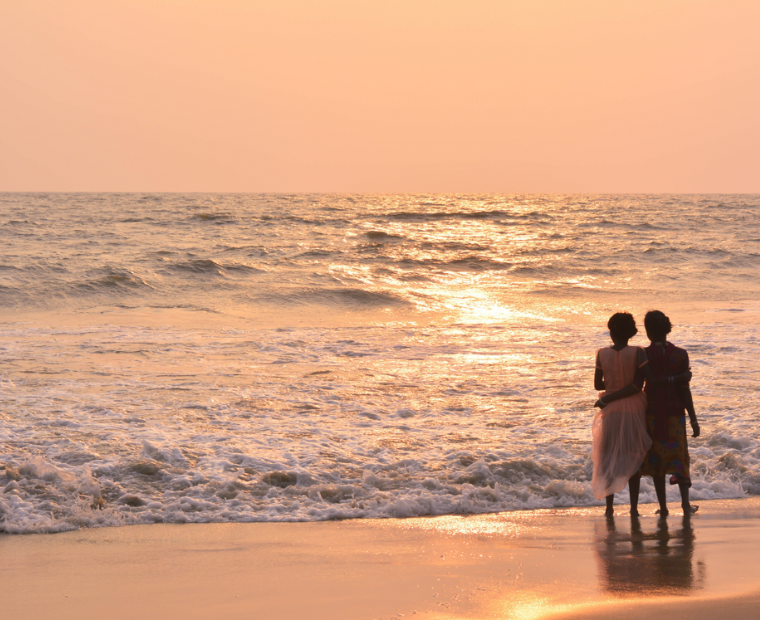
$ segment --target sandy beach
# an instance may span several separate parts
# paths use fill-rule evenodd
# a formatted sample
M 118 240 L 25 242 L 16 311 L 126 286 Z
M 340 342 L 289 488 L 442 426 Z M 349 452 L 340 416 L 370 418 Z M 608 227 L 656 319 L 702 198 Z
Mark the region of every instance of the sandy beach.
M 621 505 L 612 523 L 603 518 L 601 508 L 513 512 L 482 516 L 320 522 L 186 525 L 156 525 L 93 529 L 55 535 L 1 536 L 3 617 L 16 620 L 153 618 L 364 619 L 415 617 L 450 619 L 479 618 L 641 618 L 659 616 L 701 618 L 755 618 L 760 610 L 760 582 L 756 565 L 760 550 L 760 499 L 704 501 L 698 514 L 686 522 L 675 504 L 666 522 L 654 516 L 655 505 L 644 505 L 638 528 Z

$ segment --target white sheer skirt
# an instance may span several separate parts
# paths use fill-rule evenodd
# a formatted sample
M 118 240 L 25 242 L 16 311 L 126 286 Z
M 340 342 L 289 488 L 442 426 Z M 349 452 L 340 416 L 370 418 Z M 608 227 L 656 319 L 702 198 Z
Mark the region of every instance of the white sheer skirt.
M 623 490 L 631 477 L 638 471 L 652 442 L 647 432 L 646 423 L 647 399 L 645 393 L 639 393 L 611 403 L 596 413 L 592 429 L 592 457 L 593 467 L 592 490 L 595 497 L 600 499 Z

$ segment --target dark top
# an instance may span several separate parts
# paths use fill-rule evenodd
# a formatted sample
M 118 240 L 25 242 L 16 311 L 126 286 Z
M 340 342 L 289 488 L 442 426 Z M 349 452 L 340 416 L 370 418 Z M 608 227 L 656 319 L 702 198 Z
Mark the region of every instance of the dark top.
M 653 440 L 667 437 L 667 417 L 684 417 L 686 412 L 679 388 L 676 384 L 669 384 L 658 386 L 646 384 L 645 391 L 648 402 L 647 414 L 655 417 Z M 645 349 L 648 357 L 650 367 L 655 378 L 661 378 L 673 376 L 686 372 L 689 368 L 689 360 L 687 351 L 668 342 L 665 348 L 658 344 L 652 344 Z

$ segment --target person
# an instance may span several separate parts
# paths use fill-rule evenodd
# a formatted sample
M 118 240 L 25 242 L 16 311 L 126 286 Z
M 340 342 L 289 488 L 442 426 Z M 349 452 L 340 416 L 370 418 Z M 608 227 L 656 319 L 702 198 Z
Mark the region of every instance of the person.
M 647 429 L 652 441 L 642 468 L 643 475 L 652 476 L 660 508 L 658 512 L 663 518 L 668 515 L 665 478 L 670 473 L 670 484 L 678 484 L 684 514 L 689 515 L 699 508 L 689 502 L 689 490 L 691 486 L 685 419 L 685 412 L 688 412 L 693 438 L 699 437 L 700 432 L 688 380 L 684 381 L 684 377 L 690 377 L 688 352 L 667 341 L 667 336 L 672 330 L 670 319 L 661 311 L 655 310 L 647 313 L 644 320 L 647 336 L 652 343 L 646 349 L 649 366 L 655 378 L 660 380 L 647 385 L 645 391 L 648 403 L 646 414 Z
M 613 315 L 607 323 L 613 344 L 597 351 L 594 384 L 596 389 L 603 392 L 595 405 L 600 409 L 595 415 L 592 428 L 592 458 L 593 464 L 592 491 L 598 499 L 606 498 L 606 516 L 611 517 L 613 513 L 614 494 L 623 490 L 628 483 L 630 492 L 631 516 L 638 516 L 637 510 L 642 463 L 652 442 L 646 428 L 647 399 L 642 390 L 644 378 L 653 379 L 645 370 L 649 362 L 643 348 L 628 345 L 628 341 L 638 332 L 633 316 L 625 311 Z

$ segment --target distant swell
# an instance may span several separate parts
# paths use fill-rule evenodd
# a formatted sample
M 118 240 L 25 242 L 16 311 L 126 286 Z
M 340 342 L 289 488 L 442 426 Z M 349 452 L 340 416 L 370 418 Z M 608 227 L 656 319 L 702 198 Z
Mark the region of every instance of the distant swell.
M 248 265 L 237 263 L 220 263 L 210 259 L 194 259 L 194 260 L 171 263 L 168 267 L 174 271 L 204 275 L 217 275 L 222 276 L 229 272 L 254 273 L 260 273 L 263 271 Z
M 450 212 L 405 212 L 405 211 L 386 214 L 389 219 L 402 220 L 412 220 L 429 221 L 453 219 L 471 219 L 473 220 L 506 217 L 510 217 L 509 213 L 497 210 L 485 211 L 461 212 L 456 211 Z
M 294 292 L 263 296 L 259 299 L 284 305 L 322 305 L 344 307 L 355 309 L 374 309 L 388 307 L 411 306 L 411 302 L 393 293 L 378 291 L 369 291 L 351 288 L 334 288 L 314 289 L 301 289 Z
M 488 210 L 484 211 L 449 211 L 427 212 L 417 212 L 405 211 L 395 212 L 384 214 L 389 219 L 395 220 L 418 221 L 461 220 L 478 220 L 497 219 L 520 220 L 539 221 L 547 218 L 544 214 L 538 211 L 533 211 L 526 213 L 513 213 L 502 210 Z
M 236 221 L 232 215 L 225 213 L 199 213 L 192 216 L 192 219 L 205 222 L 227 223 L 231 223 Z
M 106 269 L 104 274 L 96 279 L 80 285 L 80 288 L 103 289 L 117 289 L 126 288 L 131 289 L 148 288 L 152 288 L 145 280 L 131 271 L 126 269 Z
M 376 231 L 372 230 L 374 231 L 369 231 L 365 234 L 368 238 L 376 241 L 380 241 L 399 240 L 404 238 L 403 236 L 387 233 L 383 231 Z
M 509 270 L 513 268 L 513 263 L 487 259 L 476 256 L 470 256 L 448 261 L 444 261 L 432 259 L 424 260 L 404 259 L 396 263 L 397 266 L 406 269 L 422 268 L 453 271 L 473 271 L 477 272 L 482 271 L 490 271 Z
M 173 263 L 170 267 L 173 270 L 189 272 L 200 274 L 210 274 L 222 275 L 224 271 L 222 266 L 218 263 L 210 259 L 198 259 L 189 261 Z

